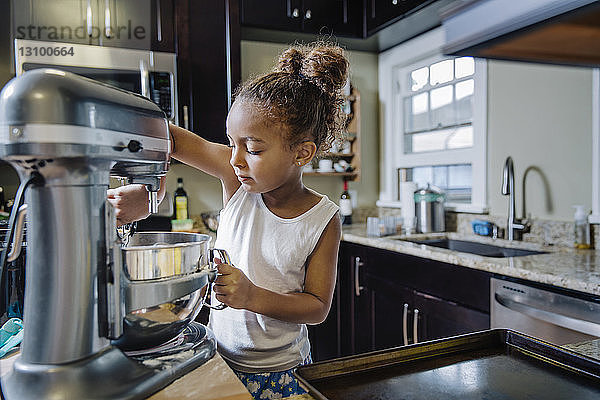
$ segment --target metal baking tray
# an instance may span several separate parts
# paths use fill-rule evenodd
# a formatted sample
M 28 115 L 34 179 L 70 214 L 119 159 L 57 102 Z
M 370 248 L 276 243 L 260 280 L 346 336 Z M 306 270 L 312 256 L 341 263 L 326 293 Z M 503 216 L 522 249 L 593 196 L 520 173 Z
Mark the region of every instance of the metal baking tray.
M 600 365 L 599 361 L 517 332 L 504 329 L 495 329 L 470 334 L 325 361 L 298 367 L 294 374 L 305 389 L 316 399 L 322 400 L 351 399 L 484 399 L 489 400 L 504 399 L 600 399 Z

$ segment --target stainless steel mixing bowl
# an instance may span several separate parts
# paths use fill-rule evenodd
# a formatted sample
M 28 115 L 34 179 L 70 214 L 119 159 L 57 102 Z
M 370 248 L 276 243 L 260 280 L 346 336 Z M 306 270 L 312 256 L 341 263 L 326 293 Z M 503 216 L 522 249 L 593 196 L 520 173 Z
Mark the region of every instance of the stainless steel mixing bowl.
M 125 351 L 148 349 L 164 343 L 178 335 L 190 322 L 194 320 L 202 307 L 201 290 L 215 273 L 210 256 L 209 246 L 211 239 L 209 235 L 177 232 L 141 232 L 132 235 L 126 247 L 122 247 L 123 261 L 126 284 L 132 286 L 139 284 L 145 284 L 149 296 L 153 295 L 152 288 L 175 282 L 177 278 L 188 276 L 201 277 L 199 285 L 187 295 L 159 304 L 128 311 L 123 321 L 123 335 L 112 343 Z M 147 286 L 148 282 L 155 286 Z

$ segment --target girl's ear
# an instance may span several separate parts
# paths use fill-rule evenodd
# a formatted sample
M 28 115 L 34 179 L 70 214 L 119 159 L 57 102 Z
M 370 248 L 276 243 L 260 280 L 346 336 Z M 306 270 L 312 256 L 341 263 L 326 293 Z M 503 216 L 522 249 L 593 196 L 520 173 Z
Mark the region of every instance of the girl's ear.
M 311 141 L 304 141 L 299 144 L 296 151 L 296 157 L 295 161 L 297 165 L 301 167 L 307 164 L 312 160 L 316 153 L 317 147 L 315 143 Z

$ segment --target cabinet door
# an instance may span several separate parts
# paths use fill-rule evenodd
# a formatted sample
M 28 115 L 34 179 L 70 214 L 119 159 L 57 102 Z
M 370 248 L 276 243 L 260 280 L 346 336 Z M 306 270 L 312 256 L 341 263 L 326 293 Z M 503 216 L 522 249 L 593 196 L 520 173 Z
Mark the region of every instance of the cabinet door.
M 413 302 L 413 292 L 411 289 L 397 285 L 387 280 L 372 276 L 368 276 L 367 283 L 368 291 L 370 295 L 371 305 L 370 315 L 371 337 L 371 346 L 370 350 L 376 350 L 389 348 L 404 345 L 410 343 L 410 331 L 412 326 L 413 314 L 413 308 L 410 307 Z
M 331 0 L 327 1 L 317 0 L 304 0 L 302 11 L 303 31 L 308 33 L 323 34 L 331 34 L 344 36 L 359 37 L 362 35 L 362 16 L 360 4 L 357 0 Z
M 97 15 L 93 13 L 93 21 L 97 25 L 100 32 L 98 39 L 98 44 L 105 46 L 150 50 L 156 27 L 156 19 L 151 18 L 155 9 L 151 0 L 97 0 Z
M 339 308 L 340 326 L 339 336 L 340 356 L 352 355 L 357 353 L 357 333 L 360 337 L 363 333 L 357 327 L 357 320 L 360 316 L 360 305 L 366 297 L 363 285 L 361 283 L 361 269 L 365 264 L 365 251 L 366 247 L 346 242 L 341 242 L 340 247 L 338 261 Z
M 152 0 L 151 9 L 151 49 L 155 51 L 170 52 L 175 52 L 174 21 L 174 7 L 173 0 Z
M 369 35 L 387 26 L 401 18 L 403 16 L 416 11 L 432 1 L 433 0 L 367 0 L 365 13 L 366 17 L 367 33 Z
M 98 5 L 97 0 L 89 1 L 89 11 L 87 1 L 79 0 L 59 0 L 55 1 L 39 0 L 26 1 L 18 0 L 11 0 L 10 4 L 12 17 L 13 38 L 33 40 L 52 41 L 85 44 L 98 44 L 98 36 L 100 32 L 98 26 Z M 93 18 L 88 20 L 88 15 Z
M 302 28 L 302 22 L 304 15 L 302 11 L 302 0 L 241 0 L 240 5 L 241 22 L 243 25 L 269 29 L 300 32 Z
M 490 315 L 458 304 L 423 293 L 415 291 L 414 301 L 412 302 L 413 310 L 418 310 L 418 318 L 417 327 L 414 332 L 418 334 L 416 337 L 419 342 L 458 335 L 488 329 L 490 328 Z
M 13 34 L 16 38 L 118 47 L 149 50 L 156 44 L 155 50 L 174 52 L 174 43 L 172 17 L 172 0 L 55 0 L 51 1 L 43 0 L 22 1 L 12 0 L 11 5 L 13 12 Z
M 175 25 L 177 41 L 179 108 L 179 117 L 180 125 L 209 140 L 221 143 L 227 143 L 225 128 L 226 117 L 230 106 L 232 92 L 239 83 L 241 77 L 239 11 L 236 0 L 213 1 L 176 0 L 175 5 Z

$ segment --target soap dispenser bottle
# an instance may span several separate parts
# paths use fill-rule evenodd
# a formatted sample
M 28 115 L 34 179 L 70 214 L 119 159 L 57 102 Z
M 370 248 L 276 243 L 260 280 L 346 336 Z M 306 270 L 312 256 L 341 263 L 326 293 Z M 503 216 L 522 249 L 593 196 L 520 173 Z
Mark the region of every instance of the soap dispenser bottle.
M 591 247 L 590 234 L 590 227 L 588 221 L 588 217 L 586 213 L 583 205 L 575 205 L 574 222 L 574 247 L 580 249 L 588 249 Z

